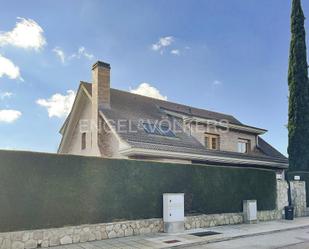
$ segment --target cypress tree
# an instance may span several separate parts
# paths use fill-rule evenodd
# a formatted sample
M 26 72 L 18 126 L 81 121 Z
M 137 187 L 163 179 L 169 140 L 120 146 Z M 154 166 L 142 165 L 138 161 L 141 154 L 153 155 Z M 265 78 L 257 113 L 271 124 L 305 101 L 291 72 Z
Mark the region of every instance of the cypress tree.
M 308 69 L 306 49 L 306 37 L 304 25 L 305 17 L 301 5 L 301 0 L 293 0 L 292 4 L 291 23 L 291 36 L 289 63 L 288 81 L 289 87 L 289 113 L 288 118 L 289 144 L 288 148 L 290 171 L 309 171 L 309 92 Z

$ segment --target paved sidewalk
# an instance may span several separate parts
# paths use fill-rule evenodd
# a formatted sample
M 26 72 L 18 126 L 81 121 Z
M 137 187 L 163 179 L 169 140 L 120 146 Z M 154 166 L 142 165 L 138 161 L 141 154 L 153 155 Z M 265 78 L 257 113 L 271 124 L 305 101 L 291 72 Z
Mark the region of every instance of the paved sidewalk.
M 277 221 L 263 222 L 256 224 L 244 224 L 214 227 L 205 229 L 188 230 L 181 234 L 168 234 L 160 233 L 154 234 L 111 239 L 106 240 L 89 242 L 55 247 L 52 249 L 107 249 L 122 248 L 120 249 L 164 248 L 179 247 L 194 246 L 239 238 L 259 235 L 279 232 L 307 227 L 309 227 L 309 217 L 302 218 L 298 218 L 292 221 L 283 220 Z M 218 233 L 220 234 L 200 237 L 198 236 L 192 235 L 192 233 L 203 232 L 209 232 L 209 231 Z
M 286 231 L 282 231 L 274 233 L 270 233 L 262 235 L 258 235 L 252 236 L 233 239 L 227 241 L 223 241 L 214 243 L 210 243 L 202 245 L 200 244 L 195 246 L 189 245 L 185 248 L 196 249 L 308 249 L 309 247 L 309 227 L 305 228 L 300 228 Z

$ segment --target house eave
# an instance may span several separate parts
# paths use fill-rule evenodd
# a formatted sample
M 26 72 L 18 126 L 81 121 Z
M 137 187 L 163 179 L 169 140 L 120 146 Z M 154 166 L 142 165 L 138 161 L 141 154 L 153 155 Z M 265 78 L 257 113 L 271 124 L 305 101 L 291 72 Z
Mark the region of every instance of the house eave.
M 62 126 L 59 131 L 59 132 L 62 136 L 64 134 L 70 119 L 70 117 L 73 107 L 77 101 L 75 97 L 72 107 L 72 108 L 70 112 L 64 122 Z M 80 81 L 80 83 L 79 87 L 77 91 L 77 93 L 76 97 L 80 91 L 81 90 L 83 90 L 86 95 L 90 100 L 91 102 L 92 100 L 91 95 L 89 93 L 86 88 L 82 85 L 83 81 Z
M 175 152 L 155 150 L 138 148 L 131 148 L 125 149 L 120 151 L 121 154 L 128 157 L 133 156 L 143 156 L 156 157 L 173 158 L 190 160 L 209 161 L 216 163 L 233 164 L 251 165 L 266 166 L 276 168 L 284 169 L 288 168 L 288 163 L 282 162 L 276 162 L 268 161 L 253 159 L 245 159 L 226 157 L 220 156 L 206 155 L 194 154 Z

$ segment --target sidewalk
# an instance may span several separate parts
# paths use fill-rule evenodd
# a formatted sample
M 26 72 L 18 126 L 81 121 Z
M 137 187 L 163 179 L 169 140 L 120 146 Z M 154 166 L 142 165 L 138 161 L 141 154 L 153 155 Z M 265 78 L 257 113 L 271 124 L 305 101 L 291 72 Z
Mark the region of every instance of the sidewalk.
M 301 228 L 305 227 L 309 227 L 309 217 L 305 217 L 301 218 L 297 218 L 292 221 L 283 220 L 277 221 L 263 222 L 256 224 L 245 224 L 222 226 L 203 229 L 188 230 L 180 234 L 166 234 L 162 233 L 147 235 L 136 236 L 89 242 L 62 246 L 52 247 L 54 249 L 109 249 L 120 248 L 124 249 L 161 248 L 179 248 L 190 245 L 190 246 L 229 240 L 238 238 L 273 233 Z M 209 235 L 200 237 L 192 234 L 195 233 L 201 233 L 204 232 L 211 232 L 220 233 L 215 235 Z

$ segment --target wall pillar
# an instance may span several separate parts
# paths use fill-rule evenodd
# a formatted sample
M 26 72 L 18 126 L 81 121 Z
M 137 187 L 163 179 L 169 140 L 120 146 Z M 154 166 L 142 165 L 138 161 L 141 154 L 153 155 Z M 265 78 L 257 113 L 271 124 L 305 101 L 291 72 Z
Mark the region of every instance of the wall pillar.
M 287 181 L 283 180 L 277 180 L 277 194 L 276 205 L 276 209 L 281 212 L 282 215 L 282 219 L 284 216 L 284 207 L 287 206 L 288 206 L 288 185 Z
M 294 206 L 295 212 L 295 217 L 299 217 L 306 216 L 307 205 L 306 202 L 306 183 L 303 181 L 291 181 L 290 184 L 291 191 L 291 195 L 292 205 Z

